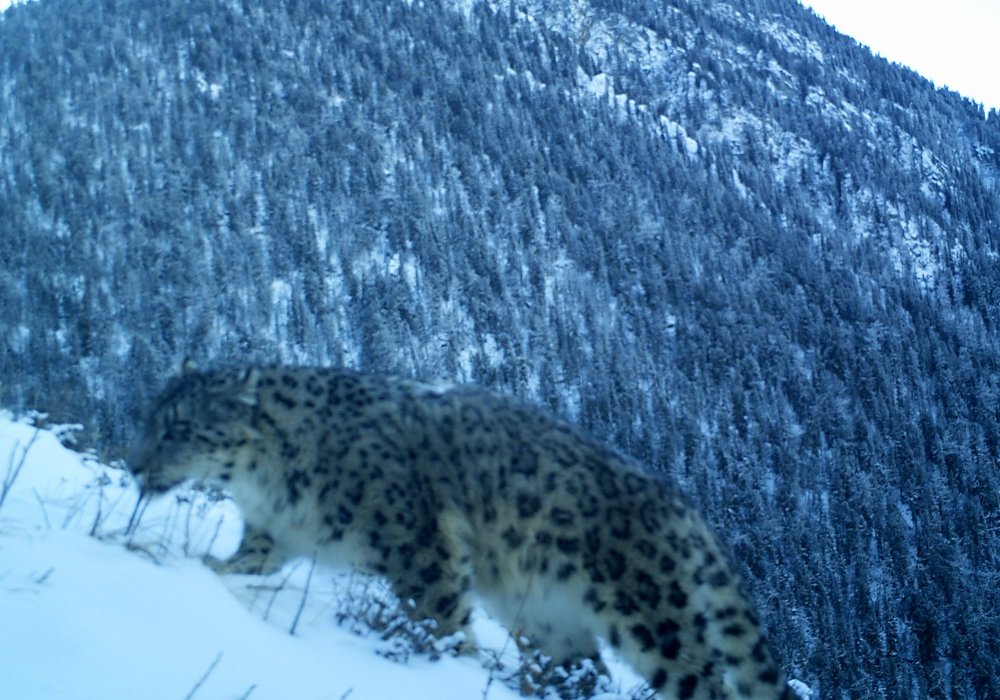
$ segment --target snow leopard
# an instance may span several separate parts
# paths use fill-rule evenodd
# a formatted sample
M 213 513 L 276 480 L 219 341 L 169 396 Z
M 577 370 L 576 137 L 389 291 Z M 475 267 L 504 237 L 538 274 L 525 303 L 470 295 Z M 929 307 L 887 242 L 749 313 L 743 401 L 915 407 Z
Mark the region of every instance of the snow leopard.
M 192 480 L 214 485 L 231 494 L 246 521 L 239 551 L 227 561 L 208 561 L 220 573 L 269 573 L 293 558 L 312 557 L 320 566 L 359 570 L 385 578 L 413 620 L 427 620 L 440 638 L 463 633 L 471 646 L 470 614 L 477 604 L 554 664 L 568 668 L 588 658 L 599 662 L 602 642 L 637 671 L 660 698 L 745 698 L 793 700 L 755 612 L 720 540 L 671 479 L 649 471 L 540 407 L 469 385 L 428 383 L 337 368 L 271 366 L 203 371 L 187 364 L 153 404 L 128 461 L 145 499 Z

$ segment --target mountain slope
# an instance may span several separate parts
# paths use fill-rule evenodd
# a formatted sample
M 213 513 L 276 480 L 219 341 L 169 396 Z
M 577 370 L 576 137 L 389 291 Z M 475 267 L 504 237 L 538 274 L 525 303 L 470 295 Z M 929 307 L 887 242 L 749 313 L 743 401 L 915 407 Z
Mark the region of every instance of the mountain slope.
M 976 106 L 870 54 L 789 0 L 443 3 L 169 1 L 157 3 L 44 1 L 11 9 L 0 23 L 0 305 L 6 353 L 0 354 L 0 396 L 8 406 L 44 408 L 71 419 L 91 416 L 89 440 L 109 454 L 121 453 L 139 409 L 186 354 L 204 362 L 300 360 L 473 381 L 546 403 L 655 468 L 673 473 L 730 542 L 790 672 L 826 692 L 862 697 L 988 697 L 1000 683 L 1000 664 L 990 648 L 1000 634 L 996 524 L 998 505 L 997 325 L 1000 128 Z

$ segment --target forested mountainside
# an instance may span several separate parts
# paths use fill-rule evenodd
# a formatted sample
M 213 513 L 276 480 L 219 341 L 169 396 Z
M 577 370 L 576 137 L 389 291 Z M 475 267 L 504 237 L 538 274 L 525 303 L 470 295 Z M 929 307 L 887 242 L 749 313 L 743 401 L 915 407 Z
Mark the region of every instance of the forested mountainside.
M 205 365 L 276 361 L 350 365 L 367 370 L 475 382 L 548 405 L 650 466 L 676 478 L 730 543 L 790 675 L 807 681 L 825 698 L 993 698 L 1000 692 L 1000 548 L 998 370 L 1000 279 L 1000 121 L 977 106 L 867 52 L 791 0 L 498 0 L 494 2 L 244 0 L 40 0 L 8 10 L 0 21 L 0 404 L 87 422 L 91 442 L 108 455 L 122 454 L 140 409 L 187 354 Z

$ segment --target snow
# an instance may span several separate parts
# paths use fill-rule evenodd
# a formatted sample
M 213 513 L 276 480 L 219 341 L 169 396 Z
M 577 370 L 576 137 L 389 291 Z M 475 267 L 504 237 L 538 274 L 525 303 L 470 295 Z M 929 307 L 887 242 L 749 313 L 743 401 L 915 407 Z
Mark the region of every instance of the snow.
M 809 686 L 800 680 L 794 679 L 789 681 L 789 685 L 796 694 L 803 700 L 811 700 L 815 694 Z
M 820 45 L 815 41 L 807 38 L 780 22 L 765 19 L 759 22 L 759 26 L 776 41 L 781 48 L 789 53 L 810 58 L 820 63 L 825 63 L 825 55 Z
M 0 0 L 0 15 L 4 12 L 10 7 L 27 2 L 29 0 Z
M 697 155 L 698 149 L 698 144 L 696 140 L 690 137 L 684 126 L 676 122 L 670 120 L 665 116 L 660 116 L 660 125 L 668 136 L 675 139 L 682 139 L 687 154 L 691 157 Z
M 128 472 L 63 447 L 58 436 L 69 439 L 71 428 L 40 429 L 0 411 L 0 622 L 0 674 L 3 698 L 58 700 L 162 699 L 353 700 L 396 698 L 447 700 L 511 700 L 517 696 L 489 666 L 491 659 L 501 658 L 509 669 L 516 660 L 513 642 L 498 625 L 478 614 L 473 628 L 484 651 L 476 658 L 408 652 L 398 639 L 384 639 L 355 621 L 352 631 L 336 623 L 345 608 L 370 606 L 379 599 L 379 584 L 359 576 L 335 576 L 301 561 L 270 577 L 218 576 L 200 560 L 204 552 L 222 558 L 236 549 L 243 525 L 231 501 L 193 490 L 180 490 L 150 503 L 132 535 L 124 534 L 138 496 Z M 612 669 L 632 688 L 637 680 L 611 658 Z M 628 695 L 605 692 L 603 700 L 625 699 Z
M 578 68 L 578 79 L 586 91 L 598 98 L 603 98 L 609 95 L 614 95 L 614 91 L 613 78 L 604 73 L 599 73 L 593 76 L 587 76 L 582 70 Z

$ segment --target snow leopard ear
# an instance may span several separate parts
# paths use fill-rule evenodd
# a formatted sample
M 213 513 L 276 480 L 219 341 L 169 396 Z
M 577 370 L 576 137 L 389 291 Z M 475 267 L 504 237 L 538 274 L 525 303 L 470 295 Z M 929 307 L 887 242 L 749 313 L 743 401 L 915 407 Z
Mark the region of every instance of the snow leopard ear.
M 259 370 L 256 368 L 250 368 L 243 374 L 234 387 L 234 391 L 233 396 L 238 402 L 248 406 L 256 406 L 258 403 L 258 394 Z
M 198 365 L 189 357 L 185 357 L 181 365 L 181 375 L 186 375 L 195 373 L 199 371 Z

